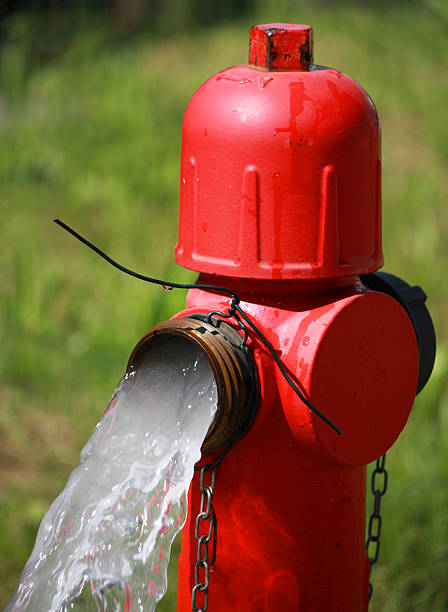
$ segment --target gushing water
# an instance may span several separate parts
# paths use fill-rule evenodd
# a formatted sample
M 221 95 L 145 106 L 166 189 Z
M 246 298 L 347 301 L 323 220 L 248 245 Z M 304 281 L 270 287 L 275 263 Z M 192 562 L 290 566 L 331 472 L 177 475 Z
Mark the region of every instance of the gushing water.
M 72 472 L 64 490 L 51 505 L 40 526 L 35 546 L 22 574 L 19 585 L 6 610 L 10 612 L 65 612 L 73 610 L 151 611 L 166 592 L 166 574 L 172 540 L 186 521 L 186 494 L 194 472 L 194 465 L 200 457 L 200 448 L 215 413 L 217 401 L 217 389 L 211 368 L 204 354 L 189 341 L 178 337 L 165 341 L 148 352 L 141 366 L 123 379 L 115 392 L 108 408 L 82 452 L 79 466 Z

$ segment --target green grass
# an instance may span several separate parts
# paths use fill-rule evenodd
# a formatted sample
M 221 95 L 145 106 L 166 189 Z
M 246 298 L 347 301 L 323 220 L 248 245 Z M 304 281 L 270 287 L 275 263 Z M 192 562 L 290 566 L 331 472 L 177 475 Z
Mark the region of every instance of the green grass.
M 125 264 L 144 273 L 188 281 L 196 275 L 175 266 L 172 254 L 177 232 L 178 163 L 182 112 L 194 90 L 211 74 L 227 66 L 246 61 L 248 22 L 154 40 L 148 32 L 125 42 L 111 42 L 105 29 L 84 26 L 76 31 L 66 52 L 45 64 L 34 64 L 29 72 L 25 49 L 26 19 L 10 23 L 13 41 L 3 48 L 0 99 L 1 321 L 2 329 L 0 419 L 0 606 L 8 601 L 32 547 L 40 518 L 65 482 L 124 369 L 131 348 L 146 330 L 183 306 L 183 292 L 166 293 L 117 273 L 51 223 L 52 216 L 60 216 Z M 398 9 L 334 8 L 295 9 L 279 4 L 276 11 L 261 8 L 251 21 L 311 22 L 315 29 L 316 63 L 336 66 L 358 80 L 375 99 L 383 123 L 384 244 L 386 269 L 426 288 L 439 339 L 437 364 L 431 381 L 416 403 L 409 425 L 389 455 L 390 487 L 384 502 L 384 528 L 380 563 L 375 569 L 373 610 L 385 612 L 443 611 L 448 607 L 448 422 L 447 418 L 448 320 L 445 316 L 448 297 L 446 243 L 448 232 L 448 72 L 446 34 L 448 15 L 444 4 L 435 2 Z M 160 610 L 173 610 L 175 595 L 172 590 Z

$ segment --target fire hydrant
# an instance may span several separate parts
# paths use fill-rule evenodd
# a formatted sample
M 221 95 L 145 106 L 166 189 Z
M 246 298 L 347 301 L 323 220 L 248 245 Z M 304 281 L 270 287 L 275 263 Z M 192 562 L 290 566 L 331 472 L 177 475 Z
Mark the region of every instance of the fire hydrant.
M 226 287 L 239 294 L 240 305 L 273 347 L 284 368 L 307 400 L 337 426 L 339 433 L 316 415 L 291 387 L 259 335 L 249 328 L 245 344 L 251 355 L 246 364 L 236 355 L 243 332 L 232 318 L 221 319 L 223 333 L 215 321 L 231 307 L 231 298 L 219 290 L 191 289 L 185 310 L 155 330 L 158 334 L 172 331 L 219 343 L 208 350 L 223 387 L 238 388 L 246 400 L 238 399 L 240 418 L 229 417 L 226 426 L 204 445 L 204 462 L 213 462 L 237 426 L 244 430 L 217 468 L 215 480 L 209 488 L 216 517 L 216 551 L 202 555 L 207 537 L 198 545 L 198 515 L 204 515 L 204 498 L 198 474 L 190 488 L 188 518 L 183 531 L 178 576 L 178 611 L 183 612 L 192 609 L 216 612 L 255 611 L 358 612 L 368 610 L 369 562 L 365 547 L 366 465 L 386 453 L 405 426 L 417 391 L 428 378 L 432 365 L 422 365 L 418 325 L 412 317 L 412 304 L 424 305 L 425 293 L 404 283 L 402 300 L 399 285 L 372 274 L 382 266 L 380 124 L 373 101 L 354 80 L 337 70 L 313 65 L 313 31 L 307 25 L 271 24 L 251 28 L 249 65 L 236 66 L 214 75 L 197 90 L 184 115 L 182 137 L 179 234 L 175 258 L 180 265 L 199 272 L 198 284 Z M 226 358 L 221 344 L 234 343 Z

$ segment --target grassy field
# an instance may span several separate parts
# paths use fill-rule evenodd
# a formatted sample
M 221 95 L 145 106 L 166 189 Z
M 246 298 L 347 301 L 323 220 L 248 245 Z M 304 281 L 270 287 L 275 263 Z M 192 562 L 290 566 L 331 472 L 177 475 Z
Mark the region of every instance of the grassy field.
M 10 22 L 10 41 L 2 50 L 0 84 L 1 329 L 0 467 L 0 607 L 8 601 L 32 547 L 39 522 L 74 466 L 125 366 L 131 348 L 147 329 L 183 306 L 183 292 L 165 292 L 117 273 L 50 222 L 55 215 L 78 228 L 122 263 L 142 272 L 188 282 L 196 275 L 177 267 L 172 259 L 177 229 L 178 166 L 181 118 L 189 98 L 202 81 L 224 67 L 246 61 L 249 23 L 239 23 L 154 39 L 149 32 L 118 43 L 103 28 L 82 26 L 64 53 L 45 63 L 31 62 L 25 51 L 30 25 L 24 18 Z M 251 22 L 283 21 L 309 23 L 315 27 L 316 63 L 338 67 L 358 80 L 374 98 L 382 119 L 383 133 L 385 269 L 425 288 L 438 333 L 438 357 L 431 382 L 417 399 L 409 424 L 389 455 L 390 487 L 384 502 L 384 526 L 380 564 L 375 568 L 372 610 L 386 612 L 439 612 L 448 610 L 448 333 L 447 302 L 448 172 L 448 13 L 445 3 L 401 4 L 400 9 L 332 8 L 269 11 L 261 8 Z M 175 593 L 172 588 L 158 610 L 174 610 Z

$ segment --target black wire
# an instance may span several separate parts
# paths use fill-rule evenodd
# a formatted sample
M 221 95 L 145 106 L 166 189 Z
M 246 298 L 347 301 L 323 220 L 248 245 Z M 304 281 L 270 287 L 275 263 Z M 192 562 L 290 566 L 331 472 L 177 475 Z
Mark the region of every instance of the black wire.
M 104 252 L 73 229 L 57 218 L 54 218 L 53 221 L 95 252 L 101 257 L 116 268 L 129 275 L 138 279 L 165 287 L 184 289 L 190 289 L 195 288 L 209 290 L 213 290 L 226 293 L 232 297 L 236 304 L 238 304 L 240 299 L 237 293 L 227 288 L 213 285 L 185 284 L 175 283 L 143 275 L 135 272 L 123 266 L 114 260 Z
M 196 465 L 194 468 L 195 471 L 200 471 L 204 469 L 206 471 L 211 471 L 218 467 L 219 465 L 231 449 L 239 437 L 240 436 L 233 436 L 224 449 L 220 454 L 213 462 L 198 466 Z
M 88 247 L 109 263 L 119 270 L 135 278 L 165 287 L 184 289 L 201 289 L 215 291 L 227 294 L 232 297 L 231 305 L 227 314 L 216 312 L 212 312 L 209 316 L 214 314 L 221 317 L 226 318 L 234 317 L 239 325 L 245 333 L 243 344 L 247 337 L 247 331 L 236 313 L 238 313 L 256 334 L 265 345 L 271 354 L 280 371 L 287 382 L 307 407 L 340 435 L 343 434 L 342 430 L 338 427 L 327 417 L 311 404 L 289 375 L 286 370 L 272 345 L 261 331 L 243 310 L 239 305 L 240 301 L 240 297 L 236 292 L 225 287 L 202 284 L 185 284 L 175 283 L 139 274 L 123 266 L 114 260 L 104 252 L 73 229 L 59 219 L 54 218 L 53 221 Z M 230 445 L 225 450 L 209 469 L 218 465 L 230 449 Z
M 258 336 L 268 349 L 281 372 L 283 376 L 299 397 L 306 406 L 326 423 L 336 431 L 339 435 L 343 435 L 342 430 L 338 427 L 320 411 L 312 405 L 290 377 L 278 356 L 273 346 L 261 331 L 246 314 L 239 305 L 235 304 L 235 308 L 247 323 Z

